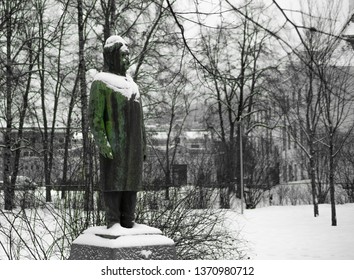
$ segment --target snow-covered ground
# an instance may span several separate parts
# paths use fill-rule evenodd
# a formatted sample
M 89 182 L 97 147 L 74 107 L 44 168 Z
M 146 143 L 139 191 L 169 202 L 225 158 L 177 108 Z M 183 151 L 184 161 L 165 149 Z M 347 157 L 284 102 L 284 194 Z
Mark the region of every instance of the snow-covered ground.
M 313 207 L 309 205 L 287 206 L 274 206 L 259 208 L 251 210 L 245 210 L 243 215 L 235 211 L 229 211 L 225 226 L 232 230 L 239 232 L 238 239 L 245 242 L 240 242 L 238 249 L 244 249 L 245 254 L 251 259 L 270 260 L 354 260 L 354 204 L 336 205 L 338 226 L 331 226 L 331 214 L 330 205 L 320 205 L 320 217 L 313 217 Z M 46 258 L 59 259 L 66 253 L 56 249 L 65 243 L 70 243 L 73 237 L 71 233 L 72 229 L 70 220 L 63 222 L 61 218 L 61 211 L 47 206 L 32 211 L 26 211 L 27 215 L 15 215 L 0 211 L 0 250 L 0 259 L 7 259 L 9 251 L 14 259 L 40 259 L 45 257 L 40 254 L 43 250 Z M 12 248 L 6 241 L 8 236 L 12 236 Z M 33 243 L 42 250 L 26 250 L 32 247 Z M 68 216 L 75 218 L 75 213 Z M 9 226 L 10 222 L 16 226 Z
M 232 227 L 242 229 L 241 235 L 247 241 L 247 246 L 251 249 L 248 255 L 251 259 L 272 260 L 341 260 L 345 259 L 350 260 L 354 260 L 354 204 L 336 205 L 338 226 L 335 227 L 331 226 L 331 214 L 330 205 L 319 205 L 320 216 L 315 218 L 313 215 L 313 206 L 309 205 L 289 206 L 275 206 L 260 208 L 252 210 L 245 210 L 243 215 L 233 213 L 230 215 Z

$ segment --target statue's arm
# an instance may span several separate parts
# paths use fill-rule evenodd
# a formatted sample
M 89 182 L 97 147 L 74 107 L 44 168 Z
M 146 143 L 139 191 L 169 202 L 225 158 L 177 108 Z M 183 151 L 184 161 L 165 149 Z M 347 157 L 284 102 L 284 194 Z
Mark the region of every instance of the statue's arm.
M 106 107 L 105 95 L 101 92 L 103 91 L 102 85 L 100 82 L 94 81 L 91 86 L 89 106 L 89 119 L 90 123 L 91 131 L 94 136 L 96 144 L 98 147 L 99 151 L 104 157 L 112 159 L 113 157 L 112 149 L 107 137 L 106 128 L 105 130 L 104 114 Z

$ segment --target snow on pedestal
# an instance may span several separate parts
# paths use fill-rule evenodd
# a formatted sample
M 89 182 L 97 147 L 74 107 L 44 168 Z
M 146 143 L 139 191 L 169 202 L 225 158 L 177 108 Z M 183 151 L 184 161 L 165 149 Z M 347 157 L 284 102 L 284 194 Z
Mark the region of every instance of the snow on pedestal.
M 162 235 L 162 232 L 158 229 L 140 224 L 135 224 L 133 228 L 129 229 L 121 227 L 118 223 L 109 229 L 104 226 L 92 227 L 86 230 L 73 242 L 69 259 L 74 260 L 111 260 L 128 259 L 132 260 L 157 259 L 176 259 L 175 246 L 173 240 Z

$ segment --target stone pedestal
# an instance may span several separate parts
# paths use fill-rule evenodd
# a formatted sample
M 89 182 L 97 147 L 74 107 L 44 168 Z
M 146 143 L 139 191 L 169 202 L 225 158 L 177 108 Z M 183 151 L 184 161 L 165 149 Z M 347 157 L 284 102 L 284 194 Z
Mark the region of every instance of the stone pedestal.
M 104 226 L 96 227 L 92 227 L 84 231 L 71 245 L 70 260 L 145 260 L 149 259 L 154 260 L 171 260 L 176 259 L 176 255 L 175 246 L 173 240 L 163 236 L 161 230 L 140 224 L 135 224 L 133 228 L 129 229 L 121 227 L 118 223 L 109 229 Z

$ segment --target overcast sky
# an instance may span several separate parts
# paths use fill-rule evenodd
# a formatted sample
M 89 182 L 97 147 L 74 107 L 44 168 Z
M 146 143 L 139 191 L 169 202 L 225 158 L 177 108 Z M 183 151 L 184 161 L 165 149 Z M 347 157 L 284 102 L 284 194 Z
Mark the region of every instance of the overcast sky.
M 311 14 L 318 15 L 324 12 L 319 9 L 324 9 L 326 6 L 326 2 L 334 3 L 332 7 L 337 7 L 340 9 L 337 20 L 338 20 L 338 25 L 343 25 L 349 17 L 349 2 L 351 1 L 354 8 L 354 0 L 275 0 L 281 8 L 287 9 L 286 14 L 299 25 L 302 21 L 301 13 L 300 15 L 299 10 L 306 11 L 309 2 L 317 6 L 319 11 L 314 10 Z M 220 7 L 220 0 L 189 0 L 187 1 L 177 1 L 174 9 L 180 12 L 195 12 L 195 2 L 199 3 L 198 7 L 200 12 L 213 13 L 223 10 L 231 9 L 230 8 L 226 1 L 222 1 L 222 6 Z M 273 21 L 281 24 L 284 20 L 283 16 L 275 5 L 272 0 L 255 0 L 266 4 L 266 12 L 268 16 L 272 17 Z M 219 15 L 206 15 L 201 17 L 203 20 L 204 18 L 209 25 L 217 24 Z M 237 7 L 245 0 L 228 0 Z M 193 18 L 193 15 L 184 14 L 184 17 Z M 228 14 L 224 14 L 226 18 Z M 232 16 L 233 12 L 229 14 Z M 289 11 L 293 9 L 293 12 Z
M 332 13 L 331 18 L 336 20 L 336 30 L 335 32 L 338 36 L 340 31 L 349 18 L 349 3 L 352 2 L 354 8 L 354 0 L 276 0 L 279 6 L 284 9 L 288 17 L 298 25 L 303 25 L 303 17 L 299 10 L 306 12 L 309 3 L 317 7 L 310 13 L 314 16 L 322 16 L 328 14 L 323 11 L 326 7 L 326 3 L 332 3 L 331 9 Z M 183 0 L 175 2 L 174 9 L 182 14 L 182 16 L 197 21 L 196 15 L 193 14 L 196 10 L 195 2 L 199 3 L 198 8 L 200 13 L 201 12 L 207 13 L 209 15 L 200 15 L 199 19 L 203 20 L 203 23 L 209 26 L 216 26 L 220 21 L 220 16 L 217 12 L 221 11 L 230 10 L 230 6 L 227 1 L 223 0 L 220 7 L 220 0 L 193 0 L 181 1 Z M 266 6 L 266 10 L 261 14 L 271 22 L 269 28 L 274 30 L 278 30 L 277 27 L 282 26 L 286 21 L 285 17 L 271 0 L 253 0 L 256 1 L 263 2 Z M 192 22 L 184 21 L 184 25 L 187 37 L 191 40 L 193 40 L 198 37 L 199 30 L 199 26 Z M 299 42 L 298 35 L 293 31 L 293 27 L 289 23 L 284 26 L 289 30 L 283 32 L 281 36 L 294 43 Z M 235 11 L 231 11 L 227 13 L 223 13 L 223 20 L 235 20 Z M 227 0 L 237 7 L 240 7 L 245 0 Z M 313 23 L 309 22 L 305 23 L 307 27 L 316 27 L 315 19 Z M 334 9 L 338 9 L 338 14 L 334 14 Z M 320 30 L 326 32 L 333 32 L 326 30 Z M 217 14 L 210 15 L 215 12 Z M 192 12 L 192 14 L 187 13 Z

